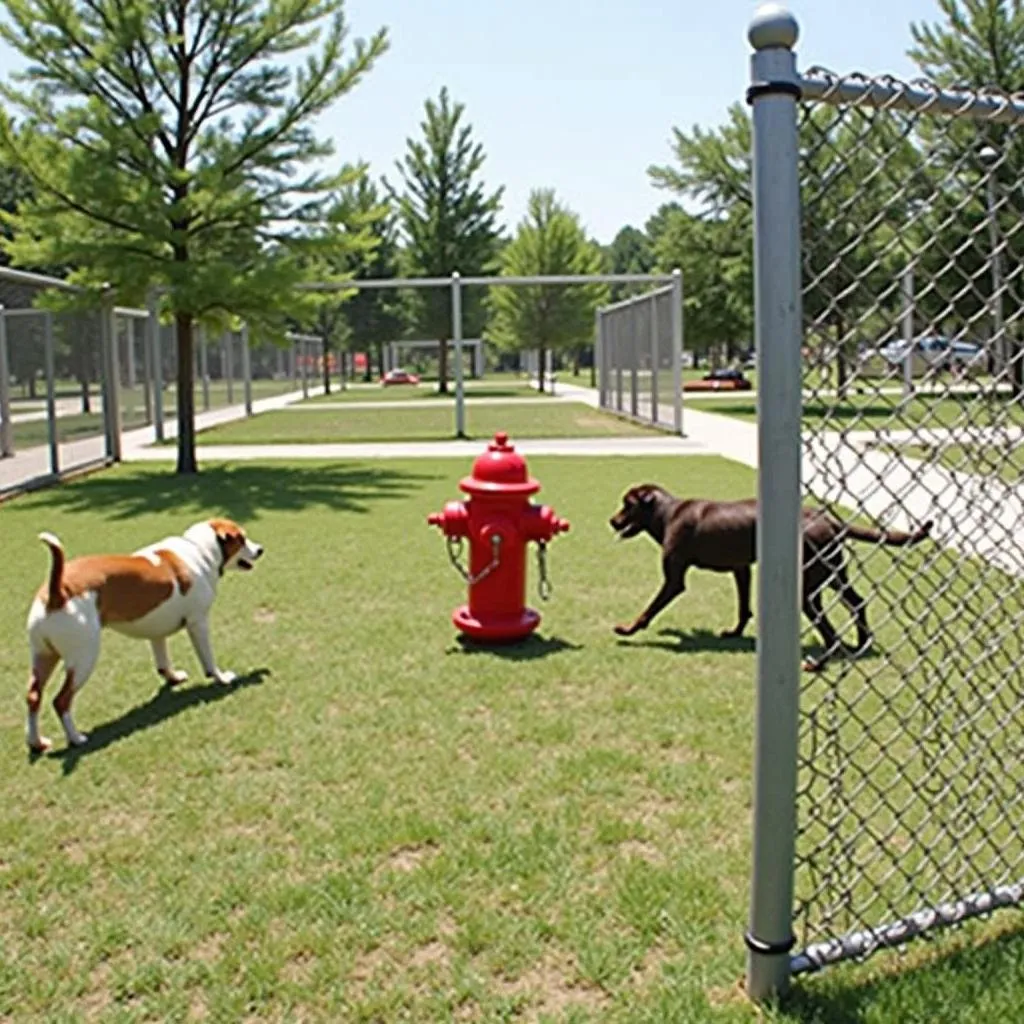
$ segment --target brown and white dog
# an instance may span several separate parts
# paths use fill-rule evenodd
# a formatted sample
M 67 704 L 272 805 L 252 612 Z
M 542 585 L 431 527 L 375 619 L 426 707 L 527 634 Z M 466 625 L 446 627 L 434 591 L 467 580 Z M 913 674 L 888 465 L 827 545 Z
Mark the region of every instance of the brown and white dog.
M 71 716 L 72 697 L 84 686 L 95 667 L 99 655 L 101 630 L 106 627 L 133 638 L 150 640 L 158 673 L 170 686 L 185 682 L 188 675 L 171 667 L 166 638 L 185 627 L 206 676 L 226 685 L 234 681 L 235 674 L 216 667 L 209 634 L 209 618 L 219 578 L 226 569 L 250 570 L 263 553 L 263 547 L 250 541 L 241 527 L 228 519 L 213 519 L 192 525 L 183 536 L 171 536 L 128 555 L 90 555 L 66 561 L 62 544 L 53 534 L 43 533 L 38 536 L 51 550 L 51 568 L 48 581 L 41 587 L 28 613 L 27 628 L 33 663 L 28 689 L 27 743 L 33 751 L 44 751 L 52 745 L 39 731 L 38 717 L 44 686 L 62 659 L 66 670 L 63 685 L 53 702 L 70 746 L 84 744 L 88 738 L 76 729 Z

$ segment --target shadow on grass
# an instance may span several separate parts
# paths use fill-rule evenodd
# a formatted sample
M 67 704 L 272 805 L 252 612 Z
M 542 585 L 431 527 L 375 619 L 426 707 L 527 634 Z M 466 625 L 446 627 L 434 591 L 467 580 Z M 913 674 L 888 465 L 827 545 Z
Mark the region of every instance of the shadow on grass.
M 123 715 L 100 725 L 88 732 L 88 743 L 79 747 L 67 747 L 42 756 L 61 760 L 63 776 L 70 775 L 83 757 L 95 754 L 136 733 L 156 726 L 184 711 L 197 706 L 214 703 L 233 695 L 248 687 L 261 684 L 271 670 L 263 668 L 240 676 L 231 684 L 211 682 L 198 686 L 161 687 L 146 703 L 138 705 Z
M 754 652 L 757 641 L 751 636 L 731 637 L 723 636 L 718 632 L 707 629 L 684 631 L 676 628 L 660 629 L 657 637 L 666 639 L 644 639 L 620 638 L 616 641 L 619 646 L 652 647 L 679 653 L 696 653 L 700 652 L 733 654 Z
M 748 654 L 756 652 L 756 637 L 746 635 L 738 637 L 730 636 L 704 628 L 687 631 L 675 628 L 660 629 L 657 637 L 666 639 L 642 639 L 620 638 L 616 641 L 619 646 L 649 647 L 662 649 L 677 653 L 699 653 Z M 880 653 L 873 647 L 862 653 L 841 652 L 833 655 L 825 669 L 845 662 L 877 659 Z M 811 644 L 803 647 L 803 657 L 813 660 L 820 659 L 824 652 L 824 647 L 819 644 Z
M 217 512 L 244 523 L 263 511 L 298 511 L 317 506 L 335 511 L 366 512 L 378 501 L 403 499 L 416 491 L 423 482 L 441 478 L 435 474 L 402 470 L 383 463 L 369 467 L 340 463 L 307 465 L 279 463 L 269 464 L 244 463 L 211 465 L 194 476 L 177 476 L 173 472 L 144 469 L 92 475 L 68 485 L 37 492 L 35 499 L 38 507 L 74 512 L 84 512 L 110 520 L 129 519 L 155 510 L 199 517 Z
M 1024 928 L 1019 927 L 1013 931 L 937 956 L 926 963 L 884 972 L 867 981 L 843 983 L 835 973 L 849 969 L 842 967 L 829 968 L 819 977 L 811 976 L 797 981 L 787 996 L 778 1004 L 782 1020 L 810 1024 L 863 1024 L 868 1020 L 961 1021 L 1011 1019 L 1015 1013 L 1004 1016 L 992 1004 L 992 993 L 1005 992 L 1006 1011 L 1019 996 L 1024 967 Z M 981 1008 L 986 1006 L 993 1015 Z
M 581 650 L 582 646 L 570 642 L 558 637 L 546 637 L 533 634 L 523 641 L 512 644 L 488 644 L 471 640 L 463 636 L 458 637 L 454 644 L 446 650 L 445 654 L 480 655 L 488 655 L 510 661 L 529 661 L 541 659 L 567 651 Z

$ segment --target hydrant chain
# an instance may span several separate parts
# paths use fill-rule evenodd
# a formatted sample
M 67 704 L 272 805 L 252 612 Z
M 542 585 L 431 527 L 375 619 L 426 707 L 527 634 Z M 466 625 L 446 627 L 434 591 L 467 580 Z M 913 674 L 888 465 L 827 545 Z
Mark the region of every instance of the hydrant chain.
M 502 537 L 495 533 L 491 538 L 492 552 L 491 562 L 475 575 L 469 573 L 463 566 L 460 561 L 463 544 L 463 538 L 447 537 L 447 546 L 450 560 L 452 564 L 467 583 L 472 586 L 480 582 L 496 569 L 500 562 L 500 549 Z
M 539 595 L 542 600 L 547 601 L 553 589 L 547 574 L 547 546 L 545 542 L 539 542 L 537 548 L 538 572 L 539 572 L 538 585 L 538 589 Z

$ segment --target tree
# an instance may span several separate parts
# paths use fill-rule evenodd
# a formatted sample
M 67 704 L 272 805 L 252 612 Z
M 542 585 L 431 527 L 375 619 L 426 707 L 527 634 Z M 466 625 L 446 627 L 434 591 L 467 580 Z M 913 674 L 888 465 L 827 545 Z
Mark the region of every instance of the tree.
M 489 338 L 505 348 L 536 348 L 539 352 L 539 389 L 543 392 L 545 359 L 547 350 L 565 350 L 589 344 L 593 336 L 595 309 L 608 300 L 608 288 L 600 284 L 580 285 L 546 285 L 492 288 L 488 301 L 492 317 L 487 332 Z M 532 192 L 528 201 L 528 212 L 518 226 L 515 236 L 502 252 L 497 268 L 502 276 L 531 276 L 565 274 L 597 274 L 603 270 L 603 256 L 599 246 L 588 239 L 577 215 L 556 200 L 554 190 L 540 189 Z
M 922 123 L 921 137 L 936 165 L 932 226 L 942 227 L 941 245 L 931 247 L 929 272 L 945 276 L 945 287 L 933 287 L 933 295 L 945 296 L 961 322 L 977 322 L 992 294 L 992 279 L 983 269 L 991 258 L 984 223 L 988 216 L 985 177 L 991 173 L 998 209 L 994 220 L 1002 251 L 1005 308 L 1016 311 L 1024 308 L 1024 238 L 1020 237 L 1024 214 L 1019 185 L 1024 173 L 1024 142 L 1019 131 L 994 121 L 978 122 L 965 118 L 941 126 Z M 911 23 L 912 46 L 908 54 L 923 73 L 940 86 L 1002 92 L 1017 95 L 1024 91 L 1024 4 L 1018 0 L 938 0 L 942 21 Z M 1016 395 L 1024 397 L 1024 339 L 1020 317 L 1011 312 L 1006 331 L 1013 350 L 1009 365 Z M 950 195 L 949 178 L 973 191 L 973 202 L 964 204 L 963 195 Z M 980 156 L 987 146 L 996 152 L 995 166 L 986 169 Z M 959 272 L 960 281 L 950 281 L 951 271 Z M 949 260 L 949 253 L 957 253 L 956 261 Z M 973 180 L 964 180 L 973 171 Z
M 346 195 L 347 216 L 355 229 L 369 231 L 372 246 L 349 262 L 348 269 L 352 277 L 359 279 L 386 279 L 398 276 L 397 213 L 386 189 L 380 190 L 370 179 L 364 179 Z M 400 337 L 405 327 L 405 313 L 399 292 L 390 288 L 358 289 L 342 306 L 342 316 L 347 329 L 349 346 L 355 351 L 367 352 L 366 379 L 371 377 L 372 355 L 376 353 L 379 370 L 384 371 L 384 344 Z
M 0 25 L 0 36 L 28 62 L 28 70 L 0 87 L 6 105 L 24 115 L 16 131 L 7 113 L 0 115 L 0 150 L 29 177 L 36 195 L 9 220 L 15 237 L 4 245 L 16 265 L 67 263 L 76 282 L 94 290 L 109 281 L 121 301 L 141 303 L 148 285 L 162 285 L 164 310 L 175 321 L 177 338 L 178 473 L 196 473 L 193 378 L 193 329 L 197 319 L 215 328 L 238 316 L 268 335 L 279 334 L 301 304 L 295 289 L 316 257 L 350 243 L 330 203 L 330 195 L 358 172 L 348 168 L 333 174 L 308 169 L 333 154 L 333 145 L 315 138 L 314 120 L 356 85 L 388 47 L 384 29 L 346 54 L 342 0 L 157 0 L 145 5 L 74 0 L 56 6 L 46 0 L 1 0 L 10 20 Z
M 652 272 L 655 264 L 655 257 L 648 234 L 628 224 L 618 231 L 609 248 L 609 258 L 610 272 L 617 274 L 648 274 Z M 645 285 L 613 285 L 611 289 L 611 299 L 616 301 L 644 289 Z
M 464 104 L 452 101 L 446 88 L 442 88 L 437 101 L 428 99 L 425 104 L 425 119 L 421 122 L 422 140 L 408 139 L 406 156 L 396 165 L 405 191 L 400 196 L 392 189 L 398 201 L 399 219 L 405 243 L 405 260 L 410 275 L 445 278 L 457 271 L 465 276 L 483 273 L 495 256 L 500 245 L 497 219 L 504 190 L 502 186 L 489 193 L 480 176 L 486 157 L 481 143 L 473 141 L 471 124 L 463 123 Z M 451 332 L 450 295 L 446 288 L 420 288 L 415 299 L 417 320 L 439 343 L 439 392 L 447 391 L 447 345 Z M 479 298 L 472 293 L 465 294 L 464 321 L 471 329 L 479 311 Z

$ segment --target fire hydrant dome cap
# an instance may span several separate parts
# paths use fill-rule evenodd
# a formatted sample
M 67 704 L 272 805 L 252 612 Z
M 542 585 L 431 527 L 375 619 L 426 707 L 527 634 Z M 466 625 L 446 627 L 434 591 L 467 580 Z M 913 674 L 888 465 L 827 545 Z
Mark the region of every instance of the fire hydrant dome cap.
M 504 432 L 498 432 L 486 451 L 474 461 L 471 475 L 461 480 L 460 487 L 468 493 L 493 492 L 512 494 L 533 494 L 541 488 L 539 482 L 529 477 L 526 461 L 508 441 L 508 435 Z

